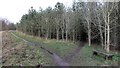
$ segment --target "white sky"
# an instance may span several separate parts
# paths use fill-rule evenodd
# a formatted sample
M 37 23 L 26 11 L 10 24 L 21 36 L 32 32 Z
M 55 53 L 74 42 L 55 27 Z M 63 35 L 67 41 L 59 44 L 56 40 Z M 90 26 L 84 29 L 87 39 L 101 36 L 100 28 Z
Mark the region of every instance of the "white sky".
M 0 0 L 0 17 L 5 18 L 6 18 L 10 21 L 15 23 L 18 22 L 19 22 L 19 19 L 20 21 L 22 15 L 28 12 L 28 10 L 32 5 L 34 9 L 39 10 L 39 7 L 42 7 L 44 9 L 48 7 L 49 6 L 54 7 L 57 2 L 60 2 L 67 6 L 71 5 L 73 1 L 74 0 Z
M 71 6 L 71 5 L 73 2 L 73 0 L 0 0 L 0 17 L 5 18 L 6 18 L 10 21 L 15 23 L 18 22 L 19 22 L 19 19 L 20 21 L 22 15 L 28 12 L 28 8 L 29 10 L 32 5 L 34 9 L 39 10 L 39 7 L 42 7 L 44 9 L 48 7 L 49 6 L 51 6 L 53 8 L 57 2 L 61 2 L 62 3 L 66 6 Z M 110 1 L 120 1 L 118 0 L 107 0 Z M 95 0 L 87 0 L 89 1 L 97 1 Z M 82 0 L 84 1 L 86 1 L 86 0 Z M 83 1 L 81 0 L 79 0 L 81 1 Z

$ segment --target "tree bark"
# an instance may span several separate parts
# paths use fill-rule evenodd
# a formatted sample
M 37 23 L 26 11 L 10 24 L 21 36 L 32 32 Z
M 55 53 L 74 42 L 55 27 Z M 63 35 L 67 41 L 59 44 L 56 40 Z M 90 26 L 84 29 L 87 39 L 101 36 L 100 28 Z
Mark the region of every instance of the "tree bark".
M 49 29 L 47 29 L 46 40 L 48 39 L 49 33 Z
M 87 21 L 88 23 L 88 41 L 90 47 L 91 45 L 91 28 L 90 27 L 91 25 L 89 21 Z
M 67 21 L 66 24 L 66 42 L 68 39 L 68 30 Z
M 57 40 L 59 40 L 59 30 L 57 28 L 56 37 L 57 35 Z
M 66 29 L 66 42 L 68 39 L 68 31 Z
M 64 40 L 64 29 L 62 29 L 62 40 Z
M 50 31 L 49 34 L 50 40 L 51 38 L 51 29 L 48 31 Z
M 106 48 L 107 52 L 109 52 L 110 40 L 110 30 L 109 19 L 109 15 L 108 13 L 108 17 L 107 30 L 107 50 Z
M 73 43 L 75 40 L 75 32 L 74 34 L 75 30 L 73 29 L 72 33 L 73 31 Z
M 104 31 L 105 29 L 104 37 L 105 35 L 104 44 L 105 47 L 104 48 L 106 51 L 107 47 L 106 45 L 108 44 L 106 44 L 107 40 L 106 42 L 107 37 L 106 33 L 107 34 L 106 30 L 107 26 L 106 28 L 107 23 L 106 18 L 106 14 L 105 16 L 105 27 Z
M 99 17 L 98 16 L 99 24 L 99 28 L 101 40 L 100 40 L 102 47 L 103 48 L 104 48 L 103 37 L 102 28 L 100 27 L 101 25 L 101 21 Z
M 114 45 L 117 46 L 117 28 L 115 27 L 114 30 Z M 116 20 L 114 26 L 118 26 L 116 25 L 118 25 Z M 115 15 L 117 15 L 116 13 Z

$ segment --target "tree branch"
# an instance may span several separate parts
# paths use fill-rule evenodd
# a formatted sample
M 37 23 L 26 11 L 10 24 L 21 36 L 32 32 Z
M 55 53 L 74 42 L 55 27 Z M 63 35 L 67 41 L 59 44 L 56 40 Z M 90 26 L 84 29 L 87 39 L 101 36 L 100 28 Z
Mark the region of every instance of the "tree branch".
M 110 30 L 114 28 L 120 27 L 120 25 L 112 27 L 111 26 Z

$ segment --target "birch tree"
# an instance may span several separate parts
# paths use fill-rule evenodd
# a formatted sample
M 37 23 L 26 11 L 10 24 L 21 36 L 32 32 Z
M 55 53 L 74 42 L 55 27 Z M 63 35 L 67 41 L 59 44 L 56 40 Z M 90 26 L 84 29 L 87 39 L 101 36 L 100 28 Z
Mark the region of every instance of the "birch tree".
M 91 17 L 90 17 L 92 10 L 91 12 L 91 7 L 92 3 L 88 2 L 87 3 L 83 3 L 83 12 L 84 12 L 83 16 L 86 22 L 87 23 L 83 23 L 87 26 L 88 38 L 88 43 L 90 47 L 91 43 Z
M 116 17 L 114 17 L 114 19 L 111 19 L 111 16 L 114 10 L 118 10 L 116 9 L 118 5 L 117 5 L 117 2 L 111 2 L 109 3 L 109 2 L 106 2 L 103 4 L 103 7 L 102 7 L 103 18 L 105 23 L 104 25 L 104 30 L 105 30 L 105 48 L 108 53 L 110 49 L 110 45 L 111 43 L 110 43 L 110 34 L 112 34 L 110 33 L 111 29 L 115 28 L 116 26 L 112 26 L 114 22 L 115 23 L 114 20 L 116 20 Z M 112 27 L 111 26 L 112 26 Z

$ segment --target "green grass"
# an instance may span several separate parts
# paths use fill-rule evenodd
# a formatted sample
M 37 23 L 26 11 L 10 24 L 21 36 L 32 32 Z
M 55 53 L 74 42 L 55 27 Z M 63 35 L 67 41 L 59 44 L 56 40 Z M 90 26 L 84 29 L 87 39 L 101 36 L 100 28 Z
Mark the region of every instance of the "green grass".
M 84 47 L 83 47 L 81 51 L 80 50 L 79 54 L 76 55 L 71 63 L 71 65 L 75 65 L 76 67 L 76 65 L 81 66 L 104 66 L 108 65 L 113 66 L 118 66 L 118 58 L 120 58 L 120 54 L 118 57 L 118 54 L 115 54 L 114 58 L 113 56 L 113 60 L 106 60 L 101 56 L 94 56 L 92 50 L 93 52 L 94 47 L 90 46 L 92 47 L 86 46 Z
M 53 52 L 57 54 L 62 58 L 63 58 L 70 53 L 75 49 L 77 48 L 77 44 L 76 46 L 73 42 L 67 41 L 58 40 L 58 41 L 54 39 L 48 39 L 48 40 L 41 38 L 28 35 L 24 34 L 20 32 L 17 31 L 13 33 L 16 34 L 16 35 L 29 41 L 36 42 L 43 43 L 46 45 L 44 47 Z
M 3 63 L 3 66 L 10 66 L 8 65 L 12 66 L 10 65 L 15 66 L 17 65 L 18 67 L 19 65 L 26 66 L 34 66 L 39 64 L 46 65 L 54 65 L 53 61 L 52 60 L 50 54 L 49 56 L 47 52 L 43 50 L 38 47 L 32 46 L 28 46 L 25 42 L 20 39 L 15 37 L 11 34 L 9 32 L 9 36 L 12 38 L 11 42 L 12 42 L 9 46 L 12 48 L 20 47 L 20 49 L 18 49 L 13 52 L 9 52 L 9 55 L 4 57 L 3 60 L 5 60 L 5 63 Z
M 26 48 L 22 49 L 20 49 L 22 50 L 18 52 L 14 52 L 11 56 L 10 54 L 6 59 L 8 60 L 4 63 L 5 67 L 7 65 L 17 66 L 19 65 L 26 66 L 34 66 L 39 64 L 46 65 L 53 65 L 52 59 L 44 54 L 47 54 L 42 50 L 36 47 L 30 46 L 26 46 Z
M 70 65 L 85 66 L 102 66 L 109 65 L 113 66 L 116 65 L 117 67 L 118 63 L 118 60 L 120 60 L 120 54 L 115 54 L 113 51 L 112 53 L 116 55 L 114 56 L 112 61 L 110 60 L 105 60 L 103 57 L 99 56 L 93 56 L 92 52 L 94 48 L 95 49 L 102 50 L 101 47 L 102 46 L 97 47 L 91 46 L 91 47 L 87 45 L 85 46 L 84 46 L 78 54 L 74 56 L 73 60 L 70 62 L 69 61 Z M 17 31 L 13 33 L 16 34 L 18 36 L 30 41 L 34 42 L 38 42 L 46 44 L 44 46 L 44 47 L 57 54 L 61 57 L 63 58 L 68 55 L 70 54 L 68 53 L 72 53 L 78 46 L 72 42 L 68 41 L 64 41 L 60 40 L 58 41 L 54 39 L 48 39 L 48 40 L 41 38 L 28 35 L 25 34 Z
M 75 44 L 66 42 L 52 41 L 46 44 L 50 44 L 48 45 L 49 47 L 49 49 L 56 53 L 61 57 L 63 58 L 69 54 L 70 52 L 71 54 L 73 50 L 77 48 L 77 46 Z

